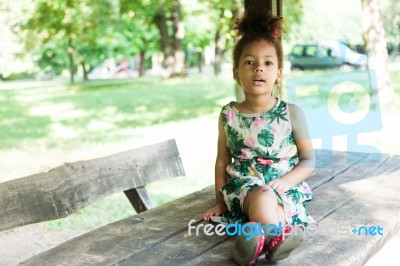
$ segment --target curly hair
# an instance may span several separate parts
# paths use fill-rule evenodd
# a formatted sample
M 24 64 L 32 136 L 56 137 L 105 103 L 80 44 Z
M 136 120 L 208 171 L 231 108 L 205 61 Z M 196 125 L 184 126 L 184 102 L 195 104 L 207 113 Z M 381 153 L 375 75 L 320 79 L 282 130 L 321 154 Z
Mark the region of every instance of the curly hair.
M 265 40 L 275 47 L 278 59 L 278 67 L 281 68 L 283 67 L 283 54 L 280 37 L 281 33 L 283 30 L 282 23 L 283 25 L 283 18 L 281 17 L 274 16 L 269 12 L 260 11 L 254 8 L 248 8 L 242 18 L 235 21 L 234 29 L 237 30 L 238 35 L 240 38 L 234 47 L 233 52 L 233 67 L 238 69 L 239 61 L 240 57 L 245 46 L 249 43 L 260 40 Z

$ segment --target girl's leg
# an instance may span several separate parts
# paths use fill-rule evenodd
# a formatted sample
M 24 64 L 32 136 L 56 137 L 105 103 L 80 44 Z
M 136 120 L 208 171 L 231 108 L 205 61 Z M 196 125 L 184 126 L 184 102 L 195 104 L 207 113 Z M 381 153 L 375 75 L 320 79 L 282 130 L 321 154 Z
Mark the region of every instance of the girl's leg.
M 248 216 L 250 221 L 259 222 L 264 226 L 269 224 L 273 224 L 277 225 L 280 221 L 284 227 L 286 225 L 285 214 L 282 206 L 278 204 L 275 193 L 268 185 L 264 185 L 259 187 L 251 192 L 247 197 L 244 203 L 244 213 Z
M 282 221 L 282 226 L 286 225 L 284 211 L 282 206 L 278 205 L 275 193 L 267 184 L 252 191 L 247 197 L 244 203 L 244 213 L 248 216 L 250 221 L 255 224 L 259 222 L 264 226 L 271 224 L 279 225 L 277 224 Z M 249 240 L 244 237 L 244 235 L 236 236 L 235 247 L 231 250 L 234 260 L 240 265 L 252 265 L 257 261 L 257 257 L 262 253 L 264 245 L 268 242 L 269 235 L 264 233 L 262 236 L 258 234 L 254 236 Z M 272 231 L 274 227 L 270 227 Z

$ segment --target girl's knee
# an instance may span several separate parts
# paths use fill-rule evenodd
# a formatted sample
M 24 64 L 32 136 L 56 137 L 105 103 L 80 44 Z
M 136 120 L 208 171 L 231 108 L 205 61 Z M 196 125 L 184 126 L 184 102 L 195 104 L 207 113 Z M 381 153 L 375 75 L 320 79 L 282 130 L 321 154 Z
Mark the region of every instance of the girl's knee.
M 259 187 L 254 191 L 254 195 L 253 196 L 258 198 L 259 197 L 265 198 L 268 197 L 275 197 L 274 191 L 272 190 L 270 186 L 266 185 L 264 185 Z
M 264 186 L 260 186 L 258 189 L 258 192 L 261 194 L 272 194 L 273 196 L 274 192 L 269 185 L 262 185 Z

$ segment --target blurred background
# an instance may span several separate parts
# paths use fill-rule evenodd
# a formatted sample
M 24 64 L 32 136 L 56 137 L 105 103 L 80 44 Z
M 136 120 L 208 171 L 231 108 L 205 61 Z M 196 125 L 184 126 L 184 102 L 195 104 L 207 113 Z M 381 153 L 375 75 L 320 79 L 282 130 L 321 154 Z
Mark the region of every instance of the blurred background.
M 0 182 L 48 170 L 68 161 L 86 160 L 119 152 L 172 138 L 176 138 L 187 176 L 150 185 L 149 190 L 158 205 L 213 184 L 216 149 L 217 119 L 221 106 L 240 97 L 232 77 L 231 54 L 235 38 L 231 23 L 243 13 L 243 1 L 189 0 L 50 0 L 0 0 Z M 340 0 L 336 1 L 284 0 L 283 4 L 286 32 L 282 37 L 285 56 L 284 73 L 284 96 L 310 112 L 328 108 L 331 98 L 342 110 L 344 117 L 335 119 L 344 124 L 348 114 L 367 111 L 367 130 L 347 128 L 357 140 L 356 146 L 368 145 L 383 153 L 400 154 L 400 143 L 397 139 L 400 87 L 400 2 L 395 0 Z M 106 198 L 65 219 L 42 224 L 40 229 L 48 232 L 80 232 L 135 214 L 125 196 L 121 193 Z M 315 134 L 313 141 L 315 147 L 349 150 L 350 144 L 344 132 L 329 135 L 331 146 L 324 145 L 324 136 Z M 310 87 L 294 97 L 288 90 L 301 86 L 303 81 Z M 314 122 L 310 122 L 311 132 L 317 132 L 325 118 L 317 117 Z M 360 90 L 354 85 L 361 72 L 365 74 L 362 79 L 368 83 Z M 345 92 L 334 90 L 335 86 L 344 81 L 352 82 Z M 327 83 L 326 93 L 316 95 L 312 88 Z M 372 69 L 377 78 L 371 78 L 367 69 Z M 335 108 L 328 109 L 332 117 Z M 377 94 L 380 100 L 372 101 Z

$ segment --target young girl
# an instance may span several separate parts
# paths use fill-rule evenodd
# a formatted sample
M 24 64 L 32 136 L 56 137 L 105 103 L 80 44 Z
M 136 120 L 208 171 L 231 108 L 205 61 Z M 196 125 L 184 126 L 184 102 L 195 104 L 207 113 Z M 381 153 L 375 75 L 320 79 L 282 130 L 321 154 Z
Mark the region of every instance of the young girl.
M 204 220 L 211 220 L 222 214 L 231 223 L 238 222 L 266 226 L 270 224 L 295 225 L 306 225 L 314 221 L 306 212 L 304 202 L 312 200 L 312 194 L 308 185 L 303 181 L 312 173 L 315 163 L 315 159 L 304 115 L 300 108 L 275 97 L 275 91 L 282 79 L 282 65 L 283 57 L 279 37 L 282 30 L 282 18 L 249 10 L 236 24 L 235 28 L 241 37 L 234 47 L 233 56 L 233 77 L 243 89 L 245 97 L 243 103 L 231 102 L 223 107 L 219 119 L 218 151 L 215 168 L 216 205 L 204 213 Z M 248 240 L 245 235 L 237 235 L 231 254 L 239 265 L 249 265 L 256 262 L 258 256 L 265 252 L 267 260 L 274 261 L 284 259 L 304 241 L 304 234 L 291 234 L 292 226 L 284 228 L 286 237 L 282 237 L 282 232 L 278 235 L 265 231 Z

